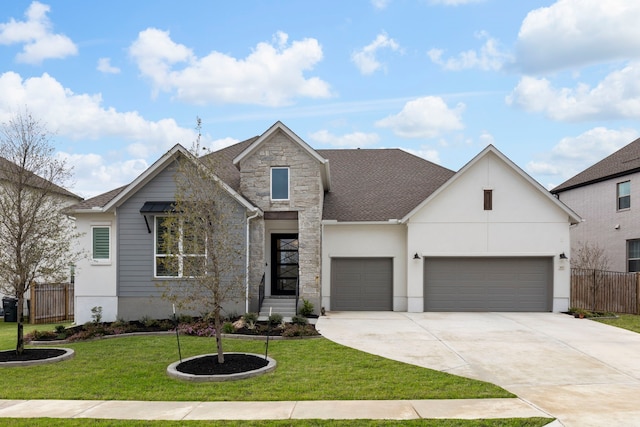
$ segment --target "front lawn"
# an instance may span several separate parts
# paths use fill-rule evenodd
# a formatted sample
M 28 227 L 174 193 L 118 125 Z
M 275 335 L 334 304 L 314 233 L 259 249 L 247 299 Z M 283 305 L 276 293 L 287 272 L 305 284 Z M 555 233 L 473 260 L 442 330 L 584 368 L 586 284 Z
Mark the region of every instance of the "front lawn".
M 0 392 L 0 399 L 89 399 L 197 401 L 242 401 L 386 399 L 444 399 L 514 397 L 511 393 L 492 384 L 465 378 L 386 359 L 342 346 L 323 338 L 299 340 L 270 341 L 268 354 L 279 363 L 274 373 L 247 380 L 221 383 L 188 383 L 169 378 L 166 374 L 167 365 L 179 359 L 176 337 L 171 335 L 126 337 L 79 342 L 63 345 L 76 351 L 74 359 L 54 364 L 26 367 L 0 368 L 3 386 Z M 182 358 L 214 352 L 215 342 L 212 338 L 181 336 Z M 237 351 L 264 354 L 264 341 L 225 340 L 225 351 Z M 0 342 L 3 350 L 15 348 L 15 324 L 0 323 Z M 54 325 L 38 325 L 37 330 L 53 329 Z
M 618 327 L 626 329 L 640 334 L 640 315 L 626 314 L 620 314 L 618 318 L 614 319 L 593 319 L 599 322 Z

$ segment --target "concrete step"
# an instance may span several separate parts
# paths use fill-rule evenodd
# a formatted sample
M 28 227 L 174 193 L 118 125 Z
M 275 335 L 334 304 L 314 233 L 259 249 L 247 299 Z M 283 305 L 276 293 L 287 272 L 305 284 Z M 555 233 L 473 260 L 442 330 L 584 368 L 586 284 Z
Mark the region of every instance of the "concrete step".
M 296 315 L 295 298 L 287 297 L 265 297 L 259 313 L 259 317 L 268 318 L 270 312 L 273 314 L 277 313 L 282 315 L 284 317 L 289 318 Z

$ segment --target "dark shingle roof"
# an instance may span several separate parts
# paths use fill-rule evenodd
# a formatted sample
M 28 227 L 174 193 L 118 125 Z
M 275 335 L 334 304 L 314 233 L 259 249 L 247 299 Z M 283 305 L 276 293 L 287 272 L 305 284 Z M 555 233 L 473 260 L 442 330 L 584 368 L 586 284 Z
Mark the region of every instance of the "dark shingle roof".
M 639 138 L 609 156 L 583 171 L 556 187 L 550 192 L 555 193 L 613 178 L 626 175 L 640 171 L 640 138 Z
M 82 198 L 66 189 L 55 184 L 33 173 L 29 172 L 28 178 L 30 182 L 28 185 L 30 185 L 34 188 L 41 188 L 39 189 L 47 188 L 52 192 L 60 195 L 78 200 L 82 200 Z M 11 180 L 11 177 L 18 173 L 17 168 L 21 168 L 18 165 L 3 157 L 0 157 L 0 179 Z
M 127 185 L 123 186 L 83 201 L 70 207 L 69 210 L 84 210 L 91 209 L 95 207 L 103 207 L 113 199 L 125 189 Z
M 386 221 L 390 219 L 401 219 L 449 179 L 455 172 L 398 149 L 337 149 L 333 150 L 316 150 L 320 155 L 329 160 L 331 178 L 331 191 L 326 193 L 324 200 L 323 219 L 343 221 Z M 237 192 L 240 188 L 240 172 L 233 163 L 233 159 L 253 143 L 258 136 L 206 155 L 213 156 L 215 174 Z M 104 206 L 124 190 L 124 186 L 84 201 L 72 207 L 75 210 Z
M 332 188 L 325 196 L 323 219 L 343 221 L 386 221 L 390 219 L 401 219 L 448 180 L 455 172 L 398 149 L 355 149 L 349 150 L 338 149 L 334 150 L 317 150 L 319 154 L 329 160 Z

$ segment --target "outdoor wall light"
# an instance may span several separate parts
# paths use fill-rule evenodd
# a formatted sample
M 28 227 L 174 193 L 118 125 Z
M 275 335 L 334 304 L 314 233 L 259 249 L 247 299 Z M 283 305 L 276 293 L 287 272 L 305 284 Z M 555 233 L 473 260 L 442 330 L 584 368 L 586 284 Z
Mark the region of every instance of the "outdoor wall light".
M 416 252 L 413 258 L 415 260 L 419 260 L 420 258 L 419 254 Z
M 563 260 L 564 260 L 568 259 L 564 252 L 562 252 L 559 256 L 560 259 Z

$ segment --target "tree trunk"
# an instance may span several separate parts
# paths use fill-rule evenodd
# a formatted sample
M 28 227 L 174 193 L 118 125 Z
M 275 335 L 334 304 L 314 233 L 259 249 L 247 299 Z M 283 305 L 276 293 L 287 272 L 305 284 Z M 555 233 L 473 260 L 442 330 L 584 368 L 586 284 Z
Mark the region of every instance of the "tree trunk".
M 220 364 L 224 364 L 224 355 L 222 343 L 222 326 L 220 316 L 220 309 L 218 306 L 214 311 L 214 319 L 216 342 L 217 347 L 218 363 Z
M 17 339 L 16 352 L 18 355 L 22 355 L 24 351 L 24 344 L 23 321 L 23 314 L 24 296 L 24 292 L 18 292 L 17 299 L 18 299 L 17 306 Z

